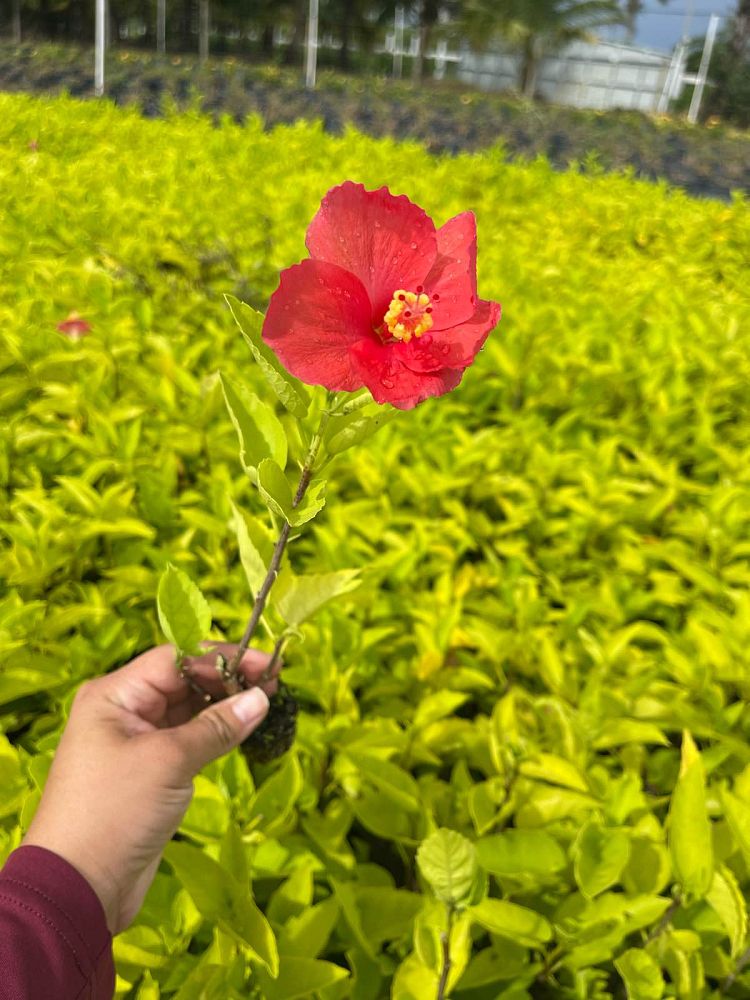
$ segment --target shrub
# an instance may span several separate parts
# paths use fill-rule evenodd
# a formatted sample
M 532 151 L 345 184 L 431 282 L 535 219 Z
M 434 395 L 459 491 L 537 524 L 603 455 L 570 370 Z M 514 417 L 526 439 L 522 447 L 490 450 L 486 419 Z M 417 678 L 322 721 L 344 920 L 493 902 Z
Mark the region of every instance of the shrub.
M 153 122 L 109 104 L 0 95 L 2 245 L 0 392 L 0 760 L 0 858 L 17 845 L 35 807 L 72 693 L 82 679 L 113 668 L 159 640 L 153 590 L 167 560 L 188 571 L 210 597 L 216 637 L 237 638 L 248 610 L 231 520 L 231 499 L 260 515 L 240 470 L 216 375 L 218 368 L 265 394 L 221 296 L 228 291 L 263 309 L 282 268 L 303 256 L 303 234 L 324 190 L 347 177 L 406 192 L 439 222 L 470 206 L 479 218 L 479 288 L 505 304 L 504 320 L 455 394 L 396 417 L 367 446 L 339 457 L 329 476 L 336 500 L 291 554 L 301 570 L 362 569 L 363 585 L 317 617 L 289 658 L 284 675 L 302 704 L 297 747 L 278 762 L 249 771 L 236 751 L 208 768 L 136 923 L 115 941 L 119 997 L 436 998 L 447 912 L 440 874 L 428 865 L 438 827 L 444 855 L 472 871 L 470 906 L 453 917 L 451 994 L 456 1000 L 619 997 L 712 995 L 747 996 L 745 893 L 750 885 L 748 659 L 750 620 L 750 432 L 746 414 L 750 360 L 746 266 L 750 213 L 742 197 L 725 206 L 622 176 L 554 172 L 544 160 L 517 166 L 496 153 L 436 158 L 417 145 L 348 132 L 339 139 L 308 123 L 273 129 L 177 114 Z M 271 980 L 235 920 L 215 918 L 221 879 L 238 878 L 268 917 L 278 941 L 282 974 Z M 71 343 L 55 327 L 74 309 L 92 325 L 90 335 Z

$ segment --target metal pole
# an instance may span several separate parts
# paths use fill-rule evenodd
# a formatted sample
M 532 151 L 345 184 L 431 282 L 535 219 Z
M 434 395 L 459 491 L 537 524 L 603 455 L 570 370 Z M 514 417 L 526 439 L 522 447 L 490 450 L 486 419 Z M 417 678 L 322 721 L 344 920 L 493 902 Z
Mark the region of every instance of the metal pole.
M 96 0 L 95 15 L 95 96 L 102 96 L 104 92 L 104 61 L 105 39 L 106 13 L 105 8 L 106 0 Z
M 697 121 L 711 57 L 720 18 L 715 13 L 710 17 L 697 78 L 688 114 L 688 121 L 693 123 Z
M 404 31 L 405 22 L 404 9 L 402 5 L 398 5 L 395 9 L 394 32 L 393 73 L 394 78 L 400 79 L 402 75 L 403 65 Z
M 157 52 L 164 54 L 166 50 L 166 0 L 157 0 Z
M 309 0 L 309 8 L 306 43 L 306 74 L 305 85 L 307 89 L 311 90 L 315 88 L 316 82 L 318 36 L 318 24 L 319 0 Z

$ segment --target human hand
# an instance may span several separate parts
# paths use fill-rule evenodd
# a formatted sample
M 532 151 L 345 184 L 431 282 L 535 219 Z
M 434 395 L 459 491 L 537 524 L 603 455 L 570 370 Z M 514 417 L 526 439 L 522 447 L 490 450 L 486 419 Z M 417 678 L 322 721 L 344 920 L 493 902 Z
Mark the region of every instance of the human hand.
M 176 670 L 173 647 L 164 645 L 148 651 L 117 671 L 85 682 L 77 692 L 37 810 L 23 843 L 47 848 L 64 858 L 85 877 L 102 902 L 111 934 L 118 934 L 133 920 L 154 877 L 164 847 L 178 827 L 193 795 L 192 779 L 204 766 L 246 740 L 268 712 L 268 696 L 276 690 L 275 679 L 209 706 Z M 190 676 L 211 694 L 221 696 L 224 690 L 214 665 L 216 652 L 190 660 Z M 270 661 L 269 655 L 249 650 L 239 668 L 248 681 L 258 685 Z M 212 647 L 230 660 L 238 647 L 218 642 Z

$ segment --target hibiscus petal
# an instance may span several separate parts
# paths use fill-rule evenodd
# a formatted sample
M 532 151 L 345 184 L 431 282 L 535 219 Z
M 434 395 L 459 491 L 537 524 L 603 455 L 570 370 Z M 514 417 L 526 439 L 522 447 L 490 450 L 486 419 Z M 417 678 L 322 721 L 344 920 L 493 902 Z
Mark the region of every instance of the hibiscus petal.
M 284 366 L 296 377 L 309 384 L 318 384 L 332 390 L 351 391 L 362 387 L 364 383 L 352 347 L 362 340 L 376 340 L 371 328 L 371 306 L 366 290 L 357 277 L 339 266 L 322 261 L 308 259 L 281 272 L 279 287 L 271 297 L 262 330 L 263 339 L 275 352 Z
M 431 331 L 419 338 L 413 338 L 410 342 L 397 345 L 393 348 L 401 363 L 417 374 L 438 371 L 444 368 L 463 369 L 470 365 L 489 334 L 499 322 L 501 311 L 500 303 L 480 300 L 473 316 L 466 322 L 451 329 L 436 332 Z
M 372 304 L 372 323 L 377 327 L 381 322 L 395 291 L 402 288 L 413 290 L 424 281 L 433 264 L 437 250 L 434 224 L 424 211 L 404 196 L 393 196 L 386 187 L 368 192 L 363 185 L 347 181 L 326 194 L 307 231 L 306 244 L 312 258 L 337 264 L 359 277 L 367 290 Z
M 438 330 L 454 327 L 470 318 L 476 309 L 477 295 L 476 261 L 477 247 L 476 219 L 473 212 L 464 212 L 447 221 L 437 232 L 437 257 L 424 282 L 425 292 L 433 297 L 433 329 Z
M 439 396 L 455 388 L 461 381 L 463 370 L 445 368 L 440 371 L 417 373 L 402 364 L 392 344 L 384 344 L 374 340 L 361 342 L 354 349 L 365 384 L 377 403 L 389 403 L 400 409 L 411 409 L 428 397 Z

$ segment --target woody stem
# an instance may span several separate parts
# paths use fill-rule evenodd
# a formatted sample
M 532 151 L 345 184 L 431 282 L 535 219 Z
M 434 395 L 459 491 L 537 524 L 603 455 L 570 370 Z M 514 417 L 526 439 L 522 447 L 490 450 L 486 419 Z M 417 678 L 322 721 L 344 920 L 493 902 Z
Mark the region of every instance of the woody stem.
M 248 623 L 237 650 L 228 666 L 229 676 L 235 678 L 240 687 L 246 686 L 238 672 L 239 665 L 248 647 L 264 611 L 268 596 L 277 576 L 291 530 L 290 522 L 285 521 L 276 542 L 266 575 L 256 596 Z M 310 483 L 324 434 L 330 415 L 329 405 L 331 401 L 331 394 L 328 395 L 317 429 L 312 438 L 301 472 L 296 492 L 291 507 L 296 508 L 302 500 Z

